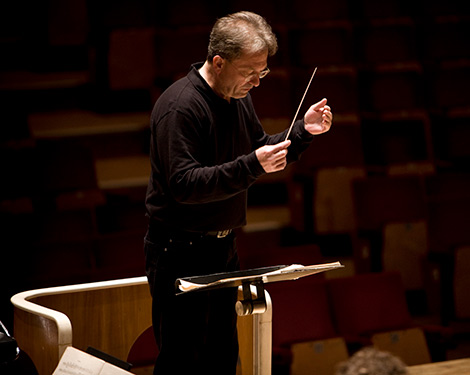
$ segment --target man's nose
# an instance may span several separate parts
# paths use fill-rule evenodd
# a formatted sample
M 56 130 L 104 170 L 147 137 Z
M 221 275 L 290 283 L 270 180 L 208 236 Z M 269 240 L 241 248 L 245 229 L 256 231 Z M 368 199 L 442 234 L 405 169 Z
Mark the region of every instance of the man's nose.
M 255 87 L 258 87 L 260 84 L 260 78 L 256 75 L 252 75 L 254 76 L 250 77 L 249 82 L 250 83 Z

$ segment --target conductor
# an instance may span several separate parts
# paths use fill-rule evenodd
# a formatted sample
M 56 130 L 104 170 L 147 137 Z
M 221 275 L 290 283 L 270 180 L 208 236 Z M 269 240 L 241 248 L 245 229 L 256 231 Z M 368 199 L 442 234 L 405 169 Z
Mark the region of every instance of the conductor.
M 217 20 L 211 31 L 206 61 L 193 65 L 186 76 L 172 84 L 158 99 L 151 114 L 151 173 L 146 196 L 146 211 L 149 221 L 144 243 L 147 276 L 153 299 L 152 311 L 154 332 L 159 349 L 154 371 L 157 375 L 176 375 L 201 374 L 235 375 L 238 356 L 238 347 L 235 306 L 237 295 L 236 288 L 175 295 L 175 282 L 176 278 L 239 270 L 239 265 L 234 230 L 246 224 L 247 190 L 262 175 L 283 170 L 287 164 L 297 160 L 315 136 L 328 131 L 332 124 L 332 113 L 326 98 L 311 106 L 300 120 L 295 121 L 286 140 L 287 131 L 274 135 L 266 134 L 256 115 L 249 92 L 269 73 L 267 59 L 276 53 L 278 47 L 276 37 L 263 17 L 250 12 L 238 12 Z

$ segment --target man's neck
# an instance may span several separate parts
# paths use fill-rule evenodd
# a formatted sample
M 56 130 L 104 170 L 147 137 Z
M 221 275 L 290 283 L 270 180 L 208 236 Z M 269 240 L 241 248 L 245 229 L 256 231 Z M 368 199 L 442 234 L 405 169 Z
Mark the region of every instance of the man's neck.
M 203 65 L 199 70 L 200 74 L 207 83 L 216 94 L 229 102 L 230 102 L 230 98 L 227 99 L 227 98 L 223 96 L 216 83 L 217 81 L 213 71 L 212 68 L 211 64 L 207 61 L 205 61 Z

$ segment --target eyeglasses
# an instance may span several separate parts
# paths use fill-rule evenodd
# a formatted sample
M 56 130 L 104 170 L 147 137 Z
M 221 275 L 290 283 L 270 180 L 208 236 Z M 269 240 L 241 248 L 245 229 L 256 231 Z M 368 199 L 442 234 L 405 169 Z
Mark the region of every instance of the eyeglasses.
M 254 72 L 249 74 L 245 74 L 238 69 L 230 60 L 227 60 L 237 71 L 240 75 L 244 77 L 247 82 L 251 80 L 253 78 L 257 76 L 260 79 L 265 78 L 270 71 L 270 69 L 268 68 L 263 69 L 260 73 Z

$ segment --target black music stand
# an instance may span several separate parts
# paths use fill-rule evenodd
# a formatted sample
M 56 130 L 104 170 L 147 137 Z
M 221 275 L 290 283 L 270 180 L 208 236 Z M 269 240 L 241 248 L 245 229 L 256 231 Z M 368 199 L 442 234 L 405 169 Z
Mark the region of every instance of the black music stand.
M 340 262 L 329 263 L 306 266 L 293 264 L 289 266 L 282 265 L 252 269 L 248 270 L 182 278 L 177 279 L 175 283 L 176 291 L 177 295 L 187 293 L 233 287 L 243 287 L 243 300 L 237 301 L 236 306 L 237 315 L 242 316 L 257 313 L 263 313 L 266 309 L 266 303 L 264 289 L 264 283 L 293 280 L 319 273 L 343 267 Z M 251 290 L 251 286 L 256 287 L 256 297 L 253 299 Z

